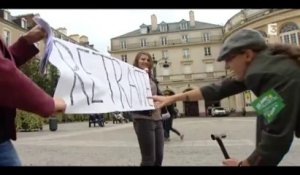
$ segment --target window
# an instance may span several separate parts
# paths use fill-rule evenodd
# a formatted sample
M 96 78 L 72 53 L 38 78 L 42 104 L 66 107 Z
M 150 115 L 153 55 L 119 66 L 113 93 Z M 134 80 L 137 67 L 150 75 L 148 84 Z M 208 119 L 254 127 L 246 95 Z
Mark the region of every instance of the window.
M 183 43 L 187 43 L 188 41 L 188 36 L 186 35 L 182 35 L 182 41 Z
M 168 31 L 168 27 L 167 24 L 161 24 L 160 27 L 160 32 L 167 32 Z
M 141 28 L 140 30 L 142 35 L 143 34 L 147 34 L 148 30 L 148 28 L 146 27 L 145 28 Z
M 213 64 L 211 61 L 210 63 L 206 63 L 206 72 L 209 73 L 214 72 L 214 69 Z
M 21 21 L 21 27 L 25 29 L 27 29 L 27 20 L 24 18 L 22 18 Z
M 281 28 L 280 33 L 284 33 L 292 31 L 297 30 L 299 29 L 297 25 L 295 23 L 291 22 L 286 24 Z
M 127 55 L 121 55 L 121 57 L 122 61 L 127 62 Z
M 207 62 L 206 65 L 206 74 L 208 78 L 210 77 L 214 77 L 214 69 L 213 62 Z
M 166 37 L 162 37 L 161 40 L 161 45 L 167 45 L 167 38 Z
M 167 50 L 163 50 L 162 53 L 162 57 L 163 59 L 167 59 L 168 57 L 168 51 Z
M 296 45 L 297 45 L 297 42 L 296 33 L 293 33 L 289 36 L 291 36 L 291 44 Z
M 285 44 L 300 45 L 300 31 L 297 25 L 297 24 L 291 22 L 286 24 L 280 29 L 280 41 Z
M 140 26 L 140 30 L 141 34 L 147 34 L 148 33 L 148 29 L 147 25 L 143 24 Z
M 187 30 L 188 28 L 188 24 L 185 20 L 185 22 L 181 22 L 180 25 L 180 30 Z
M 183 58 L 189 58 L 190 57 L 189 50 L 190 49 L 186 48 L 184 49 L 183 50 Z
M 147 28 L 142 28 L 141 30 L 141 34 L 147 34 Z
M 204 47 L 204 50 L 205 56 L 210 56 L 211 55 L 211 51 L 210 47 Z
M 141 39 L 141 47 L 145 47 L 146 45 L 146 39 Z
M 4 30 L 3 33 L 3 39 L 6 45 L 10 45 L 11 35 L 10 37 L 11 34 L 9 30 Z
M 127 48 L 126 41 L 121 41 L 121 47 L 122 49 L 126 49 Z
M 284 35 L 284 43 L 289 44 L 290 43 L 289 36 L 290 35 Z
M 280 34 L 280 41 L 285 44 L 299 45 L 298 46 L 300 45 L 300 34 L 299 30 L 295 31 L 282 34 Z
M 209 33 L 204 33 L 203 36 L 203 40 L 204 42 L 208 42 L 210 40 L 210 36 Z

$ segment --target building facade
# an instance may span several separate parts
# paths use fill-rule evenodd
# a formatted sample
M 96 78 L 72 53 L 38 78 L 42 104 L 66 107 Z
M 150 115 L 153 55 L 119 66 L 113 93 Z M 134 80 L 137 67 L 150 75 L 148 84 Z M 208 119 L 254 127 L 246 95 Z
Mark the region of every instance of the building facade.
M 283 43 L 295 45 L 300 46 L 300 9 L 258 9 L 252 10 L 248 9 L 244 9 L 238 13 L 228 20 L 224 27 L 224 39 L 228 38 L 231 34 L 238 30 L 245 28 L 249 28 L 259 30 L 265 38 L 266 42 L 271 43 Z M 257 97 L 250 91 L 248 91 L 237 95 L 231 98 L 231 105 L 238 111 L 242 111 L 245 109 L 246 112 L 252 112 L 254 111 L 250 104 Z M 268 25 L 273 23 L 274 28 L 272 29 L 275 35 L 270 35 L 268 31 Z
M 141 50 L 149 52 L 153 57 L 156 62 L 153 73 L 159 82 L 160 89 L 165 92 L 177 93 L 199 88 L 204 85 L 219 81 L 226 76 L 224 63 L 220 63 L 216 61 L 222 43 L 223 35 L 223 26 L 196 21 L 194 15 L 194 11 L 189 11 L 189 20 L 182 19 L 179 22 L 167 23 L 163 21 L 158 24 L 156 15 L 151 15 L 151 25 L 142 24 L 139 29 L 133 31 L 128 33 L 111 39 L 111 48 L 108 52 L 114 57 L 132 64 L 136 54 Z M 207 107 L 213 105 L 219 106 L 223 103 L 229 103 L 228 99 L 215 102 L 206 102 L 202 101 L 196 102 L 177 102 L 178 111 L 186 116 L 207 116 Z
M 296 45 L 300 45 L 300 9 L 244 9 L 229 19 L 224 26 L 220 26 L 196 21 L 191 10 L 189 14 L 190 18 L 189 21 L 182 20 L 174 23 L 168 23 L 162 22 L 158 24 L 155 14 L 151 16 L 151 25 L 141 25 L 139 29 L 111 39 L 111 50 L 109 51 L 113 57 L 119 58 L 131 64 L 137 52 L 141 50 L 145 50 L 152 54 L 157 63 L 155 72 L 156 76 L 160 83 L 160 88 L 164 91 L 169 91 L 172 93 L 178 93 L 197 88 L 204 85 L 216 82 L 230 75 L 225 69 L 224 63 L 215 62 L 223 41 L 236 31 L 245 28 L 252 28 L 260 31 L 268 43 L 273 43 L 278 42 Z M 207 106 L 221 106 L 238 113 L 247 114 L 255 112 L 250 105 L 252 101 L 256 99 L 255 95 L 251 91 L 247 91 L 237 95 L 229 97 L 217 102 L 209 102 L 199 101 L 198 103 L 192 102 L 177 102 L 177 106 L 180 112 L 187 116 L 207 116 Z M 274 29 L 278 35 L 268 35 L 268 24 L 276 24 Z

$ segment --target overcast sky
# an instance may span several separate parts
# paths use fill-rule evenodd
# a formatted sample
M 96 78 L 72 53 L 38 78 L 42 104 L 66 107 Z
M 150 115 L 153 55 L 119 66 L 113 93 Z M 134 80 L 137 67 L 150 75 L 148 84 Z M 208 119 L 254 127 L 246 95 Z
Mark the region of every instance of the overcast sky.
M 90 44 L 94 44 L 94 47 L 103 54 L 108 55 L 107 48 L 110 47 L 110 39 L 138 29 L 141 24 L 151 25 L 151 15 L 155 14 L 157 18 L 157 22 L 160 23 L 163 21 L 167 23 L 178 22 L 183 19 L 189 20 L 189 10 L 194 10 L 195 21 L 205 22 L 214 24 L 223 25 L 234 15 L 240 11 L 240 9 L 175 9 L 177 10 L 167 9 L 152 10 L 146 9 L 119 9 L 115 10 L 111 9 L 82 9 L 78 10 L 68 9 L 50 9 L 36 10 L 38 9 L 15 10 L 9 9 L 9 10 L 13 16 L 30 13 L 39 13 L 41 17 L 47 21 L 53 28 L 63 27 L 67 28 L 67 35 L 75 34 L 86 35 L 89 39 Z

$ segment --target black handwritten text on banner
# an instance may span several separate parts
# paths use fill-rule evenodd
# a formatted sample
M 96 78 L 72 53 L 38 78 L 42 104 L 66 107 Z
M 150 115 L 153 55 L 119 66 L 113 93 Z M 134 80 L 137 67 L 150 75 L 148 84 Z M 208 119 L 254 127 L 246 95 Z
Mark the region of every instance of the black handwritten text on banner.
M 60 77 L 56 88 L 55 95 L 63 98 L 67 104 L 66 113 L 101 113 L 117 111 L 129 111 L 154 109 L 153 100 L 146 98 L 152 95 L 148 76 L 146 72 L 122 61 L 118 59 L 106 56 L 92 50 L 60 39 L 54 38 L 53 43 L 53 49 L 49 58 L 50 62 L 58 68 L 60 72 Z

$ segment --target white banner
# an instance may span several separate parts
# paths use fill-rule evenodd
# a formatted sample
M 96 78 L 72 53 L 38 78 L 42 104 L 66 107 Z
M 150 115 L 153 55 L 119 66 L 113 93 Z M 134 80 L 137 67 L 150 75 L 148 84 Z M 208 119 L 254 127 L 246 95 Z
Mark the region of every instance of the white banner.
M 106 56 L 92 50 L 57 38 L 53 38 L 53 47 L 48 60 L 60 70 L 60 77 L 56 88 L 55 95 L 64 99 L 67 105 L 66 113 L 103 113 L 117 111 L 129 111 L 154 109 L 153 100 L 146 97 L 152 96 L 151 91 L 148 74 L 144 71 L 126 63 L 118 59 Z

